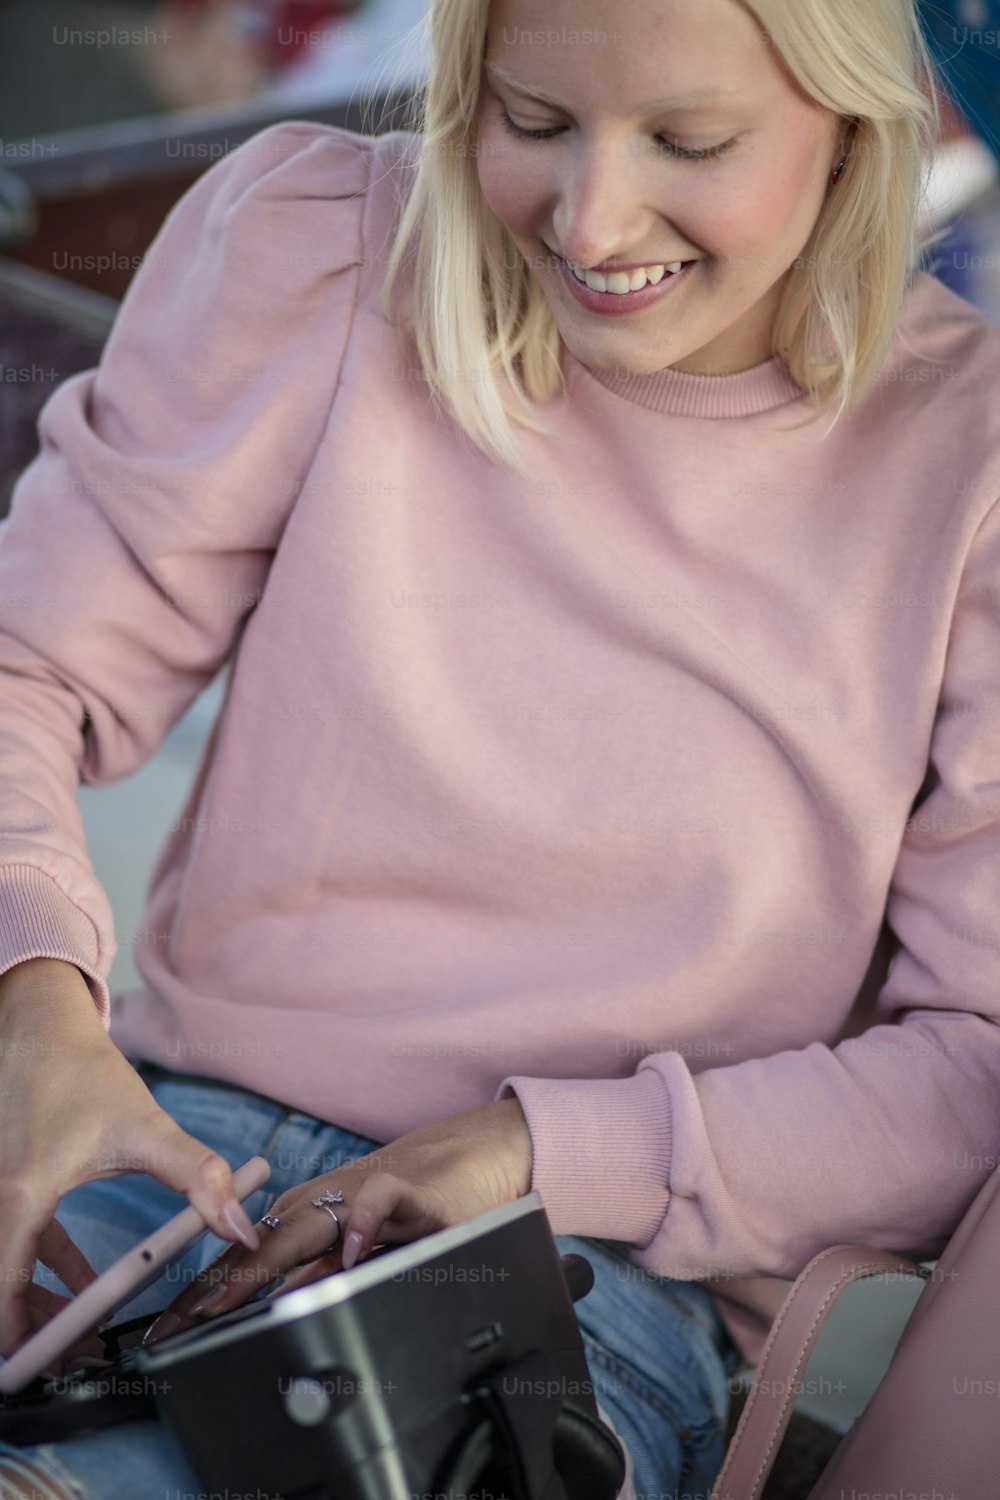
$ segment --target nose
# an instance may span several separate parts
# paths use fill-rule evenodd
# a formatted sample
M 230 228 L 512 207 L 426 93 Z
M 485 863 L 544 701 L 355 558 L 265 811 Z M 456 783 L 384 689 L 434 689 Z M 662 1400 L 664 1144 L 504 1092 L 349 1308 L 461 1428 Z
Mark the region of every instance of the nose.
M 553 226 L 562 255 L 586 267 L 632 258 L 632 253 L 664 235 L 649 232 L 656 218 L 663 218 L 662 205 L 656 202 L 647 162 L 620 141 L 606 140 L 580 144 L 573 154 L 570 169 L 559 178 Z

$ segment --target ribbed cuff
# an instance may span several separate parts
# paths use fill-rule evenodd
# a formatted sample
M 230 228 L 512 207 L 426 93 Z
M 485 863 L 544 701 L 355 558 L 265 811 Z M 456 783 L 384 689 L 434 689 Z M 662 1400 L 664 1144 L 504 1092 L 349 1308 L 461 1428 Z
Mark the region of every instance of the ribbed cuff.
M 670 1203 L 669 1174 L 672 1151 L 672 1110 L 668 1088 L 660 1073 L 647 1070 L 625 1079 L 556 1080 L 514 1076 L 505 1079 L 494 1095 L 495 1101 L 515 1093 L 521 1104 L 532 1137 L 533 1161 L 531 1186 L 542 1198 L 553 1233 L 616 1239 L 644 1249 L 660 1228 Z
M 35 957 L 59 959 L 76 966 L 87 982 L 105 1029 L 110 1023 L 110 994 L 106 980 L 97 968 L 98 934 L 93 921 L 70 899 L 50 876 L 33 865 L 19 863 L 0 866 L 0 975 L 16 964 Z

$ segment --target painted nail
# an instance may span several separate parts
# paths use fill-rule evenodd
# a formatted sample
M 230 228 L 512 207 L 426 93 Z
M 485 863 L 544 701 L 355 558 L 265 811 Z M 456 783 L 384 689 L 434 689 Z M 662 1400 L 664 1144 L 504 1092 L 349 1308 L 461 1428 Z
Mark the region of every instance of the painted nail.
M 164 1312 L 149 1328 L 143 1338 L 143 1345 L 151 1343 L 162 1337 L 168 1336 L 182 1326 L 186 1320 L 176 1312 Z
M 349 1269 L 354 1266 L 364 1242 L 363 1234 L 356 1230 L 349 1230 L 346 1236 L 342 1258 L 342 1265 L 344 1269 Z
M 237 1200 L 234 1196 L 223 1204 L 220 1212 L 224 1222 L 234 1235 L 249 1249 L 256 1250 L 260 1247 L 259 1237 L 251 1221 Z
M 194 1305 L 191 1310 L 191 1316 L 206 1314 L 210 1315 L 214 1314 L 225 1295 L 228 1286 L 224 1283 L 220 1283 L 213 1288 Z

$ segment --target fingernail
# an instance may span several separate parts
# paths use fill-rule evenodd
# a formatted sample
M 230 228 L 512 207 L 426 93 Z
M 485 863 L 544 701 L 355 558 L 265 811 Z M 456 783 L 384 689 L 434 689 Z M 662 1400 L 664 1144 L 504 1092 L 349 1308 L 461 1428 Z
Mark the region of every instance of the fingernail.
M 345 1269 L 349 1269 L 354 1266 L 364 1242 L 363 1234 L 356 1230 L 349 1230 L 346 1236 L 342 1258 L 342 1264 Z
M 179 1329 L 185 1321 L 181 1315 L 173 1312 L 164 1312 L 149 1328 L 143 1338 L 143 1344 L 151 1343 L 162 1337 L 168 1336 Z
M 225 1224 L 238 1239 L 249 1249 L 256 1250 L 260 1247 L 259 1237 L 251 1221 L 237 1200 L 234 1196 L 223 1204 L 220 1213 Z
M 227 1287 L 223 1282 L 213 1288 L 192 1307 L 191 1312 L 192 1316 L 211 1312 L 215 1310 L 224 1298 Z

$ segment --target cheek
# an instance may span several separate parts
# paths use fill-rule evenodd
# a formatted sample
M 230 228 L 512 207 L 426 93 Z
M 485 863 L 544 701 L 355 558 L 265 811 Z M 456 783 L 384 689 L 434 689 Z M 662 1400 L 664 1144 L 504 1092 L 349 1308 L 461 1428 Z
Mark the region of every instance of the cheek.
M 731 166 L 722 173 L 710 175 L 712 168 L 705 168 L 700 180 L 696 174 L 703 169 L 692 167 L 688 178 L 661 199 L 663 216 L 671 222 L 686 241 L 710 259 L 706 268 L 714 277 L 737 270 L 744 279 L 750 266 L 760 258 L 762 248 L 773 240 L 776 205 L 754 186 L 748 173 Z
M 501 133 L 500 127 L 484 122 L 477 135 L 477 167 L 480 189 L 486 202 L 496 217 L 515 233 L 528 233 L 546 199 L 547 188 L 544 167 L 536 158 L 529 158 L 524 150 Z
M 685 226 L 693 239 L 725 262 L 727 270 L 739 273 L 741 281 L 768 281 L 785 269 L 789 259 L 797 255 L 810 235 L 822 202 L 823 179 L 817 179 L 815 157 L 808 152 L 762 170 L 749 166 L 725 183 L 721 190 L 698 200 Z
M 811 233 L 822 206 L 827 187 L 825 144 L 804 124 L 797 133 L 790 132 L 786 139 L 799 140 L 796 148 L 775 152 L 764 178 L 754 195 L 753 214 L 755 236 L 760 242 L 768 238 L 776 246 L 798 252 Z

